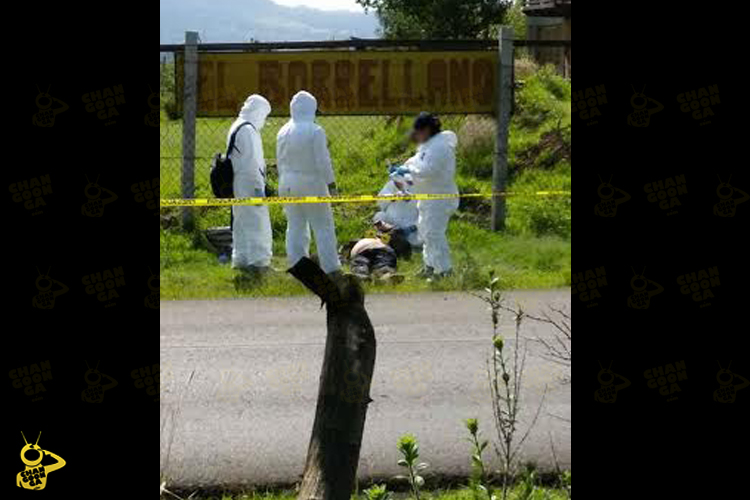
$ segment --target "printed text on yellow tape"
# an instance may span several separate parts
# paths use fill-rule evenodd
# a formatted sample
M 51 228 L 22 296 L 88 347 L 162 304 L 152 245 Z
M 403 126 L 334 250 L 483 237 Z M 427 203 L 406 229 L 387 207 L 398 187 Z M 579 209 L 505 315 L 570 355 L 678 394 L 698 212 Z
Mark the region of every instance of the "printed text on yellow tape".
M 201 206 L 230 206 L 280 204 L 323 203 L 348 203 L 382 201 L 432 200 L 461 198 L 490 198 L 494 196 L 513 196 L 513 193 L 468 193 L 466 194 L 421 194 L 382 196 L 370 195 L 311 196 L 297 197 L 256 197 L 242 198 L 180 199 L 160 199 L 160 207 Z M 538 191 L 532 194 L 538 196 L 570 196 L 570 191 Z

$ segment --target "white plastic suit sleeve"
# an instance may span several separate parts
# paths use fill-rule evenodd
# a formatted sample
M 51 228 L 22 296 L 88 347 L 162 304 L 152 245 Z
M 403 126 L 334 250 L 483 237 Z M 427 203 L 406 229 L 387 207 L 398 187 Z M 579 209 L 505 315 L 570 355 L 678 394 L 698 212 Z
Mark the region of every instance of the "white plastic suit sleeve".
M 328 149 L 326 133 L 322 127 L 318 127 L 315 133 L 313 146 L 315 159 L 318 169 L 323 175 L 326 185 L 329 185 L 335 182 L 335 178 L 329 151 Z
M 388 181 L 378 194 L 380 196 L 385 196 L 394 195 L 397 191 L 397 189 L 393 183 L 394 182 Z M 391 202 L 382 200 L 377 202 L 378 206 L 379 206 L 380 210 L 386 210 L 388 206 L 389 206 Z

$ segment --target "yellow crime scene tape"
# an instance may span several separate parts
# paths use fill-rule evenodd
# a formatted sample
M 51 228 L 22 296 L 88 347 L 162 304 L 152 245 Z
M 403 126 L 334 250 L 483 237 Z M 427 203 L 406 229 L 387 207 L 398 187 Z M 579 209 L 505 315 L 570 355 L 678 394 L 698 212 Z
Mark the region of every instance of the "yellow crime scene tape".
M 502 197 L 509 196 L 517 196 L 516 193 L 504 193 L 433 194 L 389 195 L 354 195 L 320 196 L 280 197 L 217 198 L 177 199 L 160 199 L 160 207 L 212 206 L 229 206 L 283 204 L 324 203 L 347 203 L 381 201 L 434 200 L 460 198 L 490 198 L 496 196 Z M 538 191 L 530 194 L 537 196 L 549 196 L 570 195 L 570 191 Z

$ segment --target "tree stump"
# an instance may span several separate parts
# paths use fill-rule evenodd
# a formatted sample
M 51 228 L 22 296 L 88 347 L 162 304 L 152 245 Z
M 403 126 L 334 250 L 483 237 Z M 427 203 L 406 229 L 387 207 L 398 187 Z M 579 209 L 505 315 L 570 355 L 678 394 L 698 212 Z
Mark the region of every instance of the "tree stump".
M 367 409 L 370 400 L 370 384 L 373 376 L 376 348 L 374 331 L 364 306 L 364 292 L 356 277 L 347 274 L 335 281 L 330 278 L 310 259 L 303 258 L 288 271 L 320 297 L 327 310 L 327 335 L 324 359 L 320 378 L 316 414 L 298 500 L 349 500 L 354 488 Z

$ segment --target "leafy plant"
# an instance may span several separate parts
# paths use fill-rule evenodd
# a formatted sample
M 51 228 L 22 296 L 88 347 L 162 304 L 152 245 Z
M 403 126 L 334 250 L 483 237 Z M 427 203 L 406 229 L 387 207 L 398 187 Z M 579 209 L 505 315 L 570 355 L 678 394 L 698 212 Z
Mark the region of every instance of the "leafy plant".
M 527 464 L 525 469 L 521 475 L 521 484 L 517 498 L 520 500 L 529 500 L 533 499 L 537 489 L 536 485 L 537 479 L 536 467 L 532 464 Z
M 433 39 L 488 38 L 504 18 L 505 13 L 511 6 L 511 0 L 464 0 L 460 2 L 453 0 L 434 0 L 427 2 L 420 0 L 355 0 L 366 10 L 371 9 L 375 11 L 381 24 L 381 33 L 385 38 L 396 39 L 412 39 L 416 38 Z M 452 12 L 448 17 L 445 12 Z
M 500 309 L 504 308 L 499 278 L 494 276 L 494 271 L 490 271 L 488 285 L 485 289 L 486 295 L 476 295 L 489 305 L 493 329 L 493 353 L 488 362 L 488 375 L 493 413 L 498 439 L 496 450 L 501 461 L 502 485 L 502 499 L 506 500 L 508 496 L 510 480 L 515 468 L 520 449 L 537 421 L 546 393 L 546 385 L 540 402 L 532 421 L 520 439 L 516 439 L 521 410 L 520 397 L 527 350 L 526 344 L 520 346 L 520 329 L 525 313 L 520 307 L 514 310 L 515 328 L 514 342 L 509 356 L 507 355 L 508 349 L 502 336 L 498 334 Z
M 559 478 L 562 488 L 566 491 L 568 498 L 571 498 L 571 471 L 567 470 L 569 471 L 564 471 L 559 474 Z
M 472 470 L 470 482 L 470 486 L 475 494 L 475 498 L 486 495 L 489 500 L 493 500 L 493 496 L 489 487 L 486 469 L 482 456 L 484 450 L 488 444 L 488 440 L 480 440 L 478 424 L 478 419 L 474 418 L 465 420 L 466 426 L 471 436 L 468 440 L 472 445 L 472 453 L 471 460 Z
M 179 116 L 177 109 L 175 95 L 175 86 L 174 63 L 168 63 L 164 57 L 160 62 L 160 84 L 159 89 L 160 106 L 165 112 L 170 120 L 176 120 Z
M 568 498 L 571 499 L 571 471 L 567 470 L 563 472 L 560 468 L 557 458 L 554 445 L 551 434 L 549 436 L 551 450 L 553 458 L 555 465 L 555 470 L 558 482 L 559 487 L 566 492 Z
M 367 500 L 390 500 L 391 496 L 391 493 L 387 491 L 387 487 L 383 484 L 384 485 L 374 485 L 367 489 L 363 491 L 364 495 Z
M 398 461 L 398 465 L 406 468 L 408 472 L 408 476 L 400 476 L 398 477 L 408 479 L 413 493 L 416 500 L 420 500 L 420 489 L 424 484 L 424 479 L 419 473 L 426 469 L 429 465 L 423 462 L 417 463 L 419 456 L 419 449 L 417 440 L 413 435 L 407 434 L 399 439 L 397 447 L 404 457 Z

